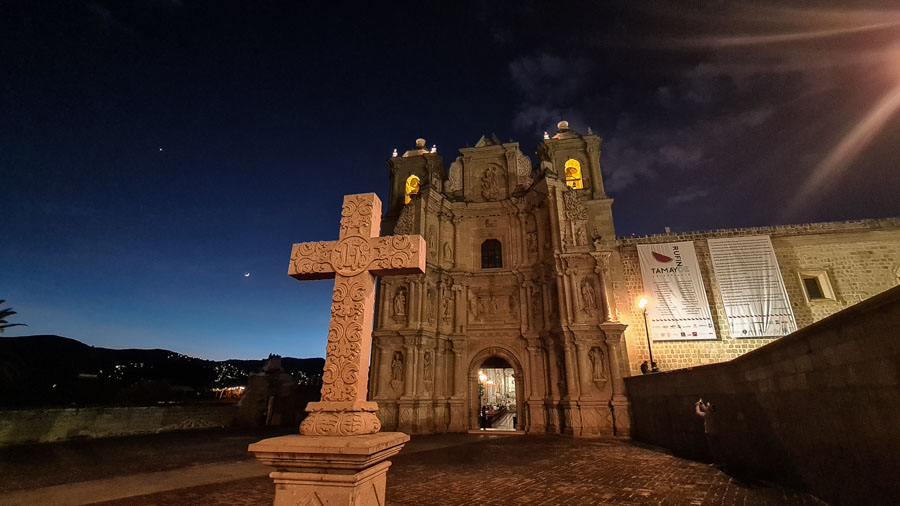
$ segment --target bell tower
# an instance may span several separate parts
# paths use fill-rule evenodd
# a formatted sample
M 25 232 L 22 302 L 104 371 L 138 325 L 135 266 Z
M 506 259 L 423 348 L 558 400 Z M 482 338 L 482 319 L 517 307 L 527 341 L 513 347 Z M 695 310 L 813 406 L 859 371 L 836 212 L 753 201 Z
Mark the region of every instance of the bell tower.
M 414 148 L 406 151 L 400 156 L 394 155 L 386 162 L 389 170 L 390 190 L 386 214 L 382 222 L 383 233 L 391 234 L 403 207 L 408 204 L 427 188 L 431 188 L 441 192 L 442 182 L 447 178 L 443 164 L 443 158 L 437 153 L 435 148 L 427 149 L 425 139 L 418 138 Z
M 611 208 L 614 200 L 606 196 L 600 169 L 601 139 L 590 130 L 584 136 L 569 128 L 568 121 L 560 121 L 557 126 L 559 131 L 551 137 L 547 136 L 539 145 L 537 151 L 540 168 L 544 175 L 549 175 L 565 182 L 567 187 L 576 191 L 578 197 L 588 209 L 592 221 L 590 232 L 592 239 L 602 238 L 613 239 L 615 235 Z

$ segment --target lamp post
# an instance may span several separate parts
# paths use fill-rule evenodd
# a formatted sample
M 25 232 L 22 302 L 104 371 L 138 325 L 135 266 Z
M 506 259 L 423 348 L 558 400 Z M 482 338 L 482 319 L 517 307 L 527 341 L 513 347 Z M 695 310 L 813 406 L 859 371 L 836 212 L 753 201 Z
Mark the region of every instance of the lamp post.
M 650 336 L 648 323 L 647 318 L 647 311 L 646 307 L 648 303 L 647 297 L 641 297 L 638 304 L 639 308 L 642 310 L 643 318 L 645 326 L 645 330 L 647 341 L 651 367 L 651 372 L 659 372 L 659 369 L 656 363 L 653 359 L 652 350 L 651 340 Z

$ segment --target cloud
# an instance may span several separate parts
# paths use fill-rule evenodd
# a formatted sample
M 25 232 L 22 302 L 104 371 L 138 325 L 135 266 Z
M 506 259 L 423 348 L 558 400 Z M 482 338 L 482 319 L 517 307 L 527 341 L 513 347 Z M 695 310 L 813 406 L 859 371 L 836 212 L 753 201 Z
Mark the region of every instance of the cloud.
M 706 197 L 709 193 L 709 191 L 705 189 L 695 188 L 685 188 L 667 199 L 667 204 L 671 206 L 682 204 Z

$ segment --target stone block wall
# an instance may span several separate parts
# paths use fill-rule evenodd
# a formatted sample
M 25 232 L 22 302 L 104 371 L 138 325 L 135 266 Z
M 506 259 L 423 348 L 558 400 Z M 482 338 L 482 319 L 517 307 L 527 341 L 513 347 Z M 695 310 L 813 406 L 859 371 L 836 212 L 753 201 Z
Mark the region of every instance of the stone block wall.
M 95 438 L 150 433 L 175 430 L 184 430 L 233 426 L 237 410 L 234 404 L 223 405 L 192 405 L 136 407 L 103 407 L 15 410 L 0 411 L 0 446 L 51 442 L 79 438 Z
M 632 410 L 632 436 L 636 439 L 669 448 L 678 455 L 696 458 L 709 456 L 703 421 L 695 413 L 694 403 L 701 397 L 716 405 L 715 419 L 720 444 L 718 450 L 730 471 L 750 473 L 805 488 L 830 503 L 892 503 L 899 497 L 900 435 L 896 422 L 900 419 L 900 286 L 813 324 L 733 361 L 625 379 Z
M 639 374 L 640 363 L 649 359 L 646 336 L 641 313 L 634 303 L 644 291 L 636 245 L 647 244 L 692 241 L 695 247 L 708 301 L 718 337 L 715 341 L 656 341 L 652 343 L 654 358 L 663 371 L 730 360 L 773 341 L 778 338 L 745 339 L 731 337 L 711 260 L 707 239 L 756 235 L 770 235 L 798 327 L 802 328 L 843 309 L 900 284 L 900 218 L 706 231 L 624 238 L 618 239 L 623 271 L 624 286 L 617 286 L 618 308 L 622 322 L 629 325 L 625 337 L 631 374 Z M 807 301 L 799 275 L 799 270 L 821 270 L 826 272 L 835 293 L 835 300 Z

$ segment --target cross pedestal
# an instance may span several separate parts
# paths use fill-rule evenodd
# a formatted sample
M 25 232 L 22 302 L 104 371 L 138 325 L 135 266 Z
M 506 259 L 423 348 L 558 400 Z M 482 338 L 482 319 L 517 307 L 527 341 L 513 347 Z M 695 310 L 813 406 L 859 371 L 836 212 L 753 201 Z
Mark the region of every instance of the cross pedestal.
M 250 445 L 248 450 L 264 463 L 277 469 L 269 475 L 276 483 L 275 504 L 279 506 L 306 504 L 383 504 L 387 470 L 390 464 L 386 459 L 398 453 L 409 437 L 402 433 L 379 433 L 381 425 L 376 415 L 378 404 L 366 400 L 374 298 L 374 276 L 423 273 L 425 269 L 425 240 L 420 236 L 396 236 L 378 237 L 381 203 L 375 194 L 345 195 L 338 241 L 293 244 L 289 275 L 299 280 L 335 278 L 320 402 L 310 402 L 306 409 L 309 414 L 300 427 L 300 434 L 268 439 Z

